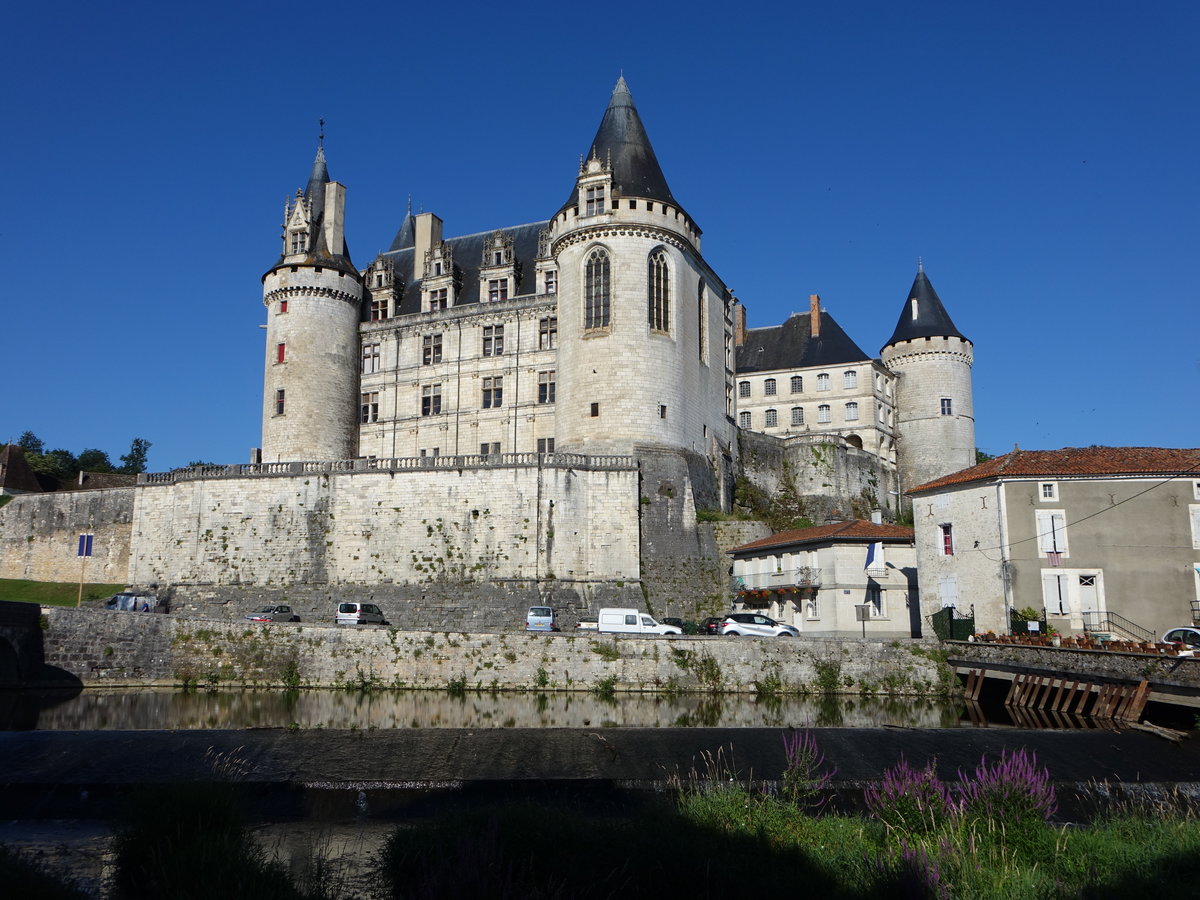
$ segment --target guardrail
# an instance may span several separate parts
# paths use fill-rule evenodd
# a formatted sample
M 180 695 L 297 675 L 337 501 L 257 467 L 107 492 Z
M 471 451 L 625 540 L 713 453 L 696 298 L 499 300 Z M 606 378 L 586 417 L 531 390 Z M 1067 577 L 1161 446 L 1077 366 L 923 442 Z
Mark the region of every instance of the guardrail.
M 198 466 L 162 473 L 143 473 L 138 476 L 138 485 L 157 485 L 205 479 L 221 479 L 352 473 L 507 468 L 511 467 L 574 469 L 590 471 L 637 471 L 637 460 L 631 456 L 558 453 L 508 453 L 504 454 L 477 454 L 392 458 L 364 458 L 344 460 L 277 462 L 272 463 Z
M 821 567 L 800 567 L 790 571 L 739 575 L 733 584 L 733 590 L 772 590 L 782 588 L 799 587 L 808 588 L 821 586 Z

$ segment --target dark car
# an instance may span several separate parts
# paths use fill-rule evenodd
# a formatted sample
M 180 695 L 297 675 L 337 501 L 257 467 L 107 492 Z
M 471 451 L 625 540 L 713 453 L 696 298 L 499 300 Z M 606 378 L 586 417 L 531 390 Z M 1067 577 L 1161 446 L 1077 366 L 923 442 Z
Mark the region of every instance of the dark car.
M 720 627 L 725 617 L 708 617 L 701 621 L 698 626 L 698 634 L 703 635 L 716 635 L 720 634 Z
M 165 613 L 169 611 L 169 606 L 165 598 L 159 598 L 156 594 L 128 591 L 116 594 L 105 601 L 105 609 L 120 611 L 145 611 Z

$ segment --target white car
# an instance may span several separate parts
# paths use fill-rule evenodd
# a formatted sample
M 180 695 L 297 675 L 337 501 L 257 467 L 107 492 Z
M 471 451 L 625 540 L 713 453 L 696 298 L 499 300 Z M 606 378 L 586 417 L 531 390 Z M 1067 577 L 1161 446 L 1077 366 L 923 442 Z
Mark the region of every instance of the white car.
M 389 624 L 386 620 L 382 611 L 377 605 L 368 603 L 348 602 L 343 602 L 338 605 L 335 619 L 336 624 L 343 625 Z
M 1178 627 L 1169 630 L 1162 636 L 1162 643 L 1178 645 L 1181 655 L 1195 655 L 1200 649 L 1200 628 L 1190 627 Z
M 725 617 L 720 626 L 719 630 L 721 635 L 738 636 L 742 635 L 757 636 L 798 637 L 799 633 L 798 629 L 791 625 L 779 622 L 764 615 L 753 613 L 734 613 Z

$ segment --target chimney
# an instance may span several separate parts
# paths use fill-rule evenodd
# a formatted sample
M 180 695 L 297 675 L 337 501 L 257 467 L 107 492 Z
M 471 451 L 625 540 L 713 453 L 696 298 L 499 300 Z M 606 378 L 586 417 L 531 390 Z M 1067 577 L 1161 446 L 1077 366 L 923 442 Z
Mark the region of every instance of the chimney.
M 442 242 L 442 220 L 432 213 L 422 212 L 415 217 L 414 242 L 414 277 L 420 278 L 425 264 L 426 253 Z
M 341 183 L 331 181 L 325 185 L 323 225 L 325 245 L 333 256 L 345 256 L 344 227 L 345 188 Z
M 735 347 L 739 347 L 743 346 L 745 342 L 746 326 L 746 308 L 739 302 L 735 302 L 733 310 L 734 318 L 734 343 Z
M 882 524 L 882 513 L 880 509 L 872 509 L 870 514 L 872 523 L 878 525 Z
M 817 338 L 820 334 L 820 299 L 818 294 L 812 294 L 810 297 L 810 337 Z

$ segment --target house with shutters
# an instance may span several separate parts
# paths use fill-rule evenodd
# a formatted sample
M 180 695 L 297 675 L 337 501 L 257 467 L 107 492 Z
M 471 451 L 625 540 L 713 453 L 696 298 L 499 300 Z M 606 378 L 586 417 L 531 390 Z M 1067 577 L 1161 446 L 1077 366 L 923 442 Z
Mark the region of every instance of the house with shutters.
M 1045 613 L 1049 625 L 1066 634 L 1093 629 L 1145 640 L 1171 627 L 1200 621 L 1200 449 L 1092 446 L 1048 451 L 1019 450 L 915 487 L 911 492 L 922 607 L 930 611 L 949 605 L 975 616 L 977 630 L 1009 631 L 1011 611 L 1029 608 Z

